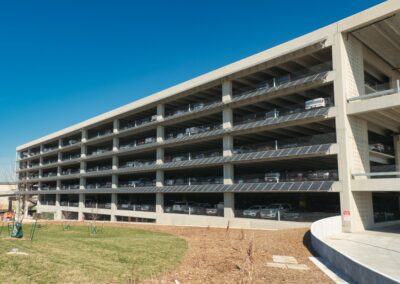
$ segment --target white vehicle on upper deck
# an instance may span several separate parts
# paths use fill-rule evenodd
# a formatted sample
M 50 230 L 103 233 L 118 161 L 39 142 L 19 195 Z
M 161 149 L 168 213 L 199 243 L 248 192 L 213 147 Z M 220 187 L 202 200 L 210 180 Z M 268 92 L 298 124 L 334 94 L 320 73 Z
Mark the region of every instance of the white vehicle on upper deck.
M 328 100 L 324 98 L 318 98 L 310 100 L 309 100 L 305 102 L 305 110 L 309 110 L 317 108 L 320 108 L 328 106 Z

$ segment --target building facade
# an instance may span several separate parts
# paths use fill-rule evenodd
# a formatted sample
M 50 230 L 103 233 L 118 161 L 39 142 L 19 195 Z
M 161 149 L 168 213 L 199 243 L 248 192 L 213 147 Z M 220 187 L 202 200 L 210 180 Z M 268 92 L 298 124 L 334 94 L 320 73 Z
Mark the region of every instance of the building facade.
M 400 1 L 388 1 L 370 9 L 293 40 L 65 129 L 17 147 L 19 188 L 24 195 L 39 195 L 38 212 L 54 212 L 56 218 L 97 219 L 116 221 L 145 221 L 163 224 L 246 227 L 263 227 L 268 220 L 309 221 L 334 214 L 343 214 L 343 231 L 351 232 L 399 220 L 400 164 Z
M 15 198 L 14 194 L 17 188 L 17 184 L 16 183 L 4 182 L 0 182 L 0 212 L 4 212 L 13 210 L 16 206 Z

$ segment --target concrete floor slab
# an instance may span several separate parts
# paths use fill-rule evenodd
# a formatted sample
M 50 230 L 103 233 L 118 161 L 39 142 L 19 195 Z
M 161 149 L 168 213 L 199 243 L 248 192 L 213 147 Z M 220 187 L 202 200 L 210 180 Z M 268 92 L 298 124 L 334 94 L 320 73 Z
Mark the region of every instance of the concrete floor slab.
M 326 242 L 335 249 L 348 256 L 365 266 L 369 267 L 369 268 L 398 281 L 400 281 L 400 225 L 396 225 L 376 230 L 372 230 L 356 233 L 339 233 L 325 239 Z

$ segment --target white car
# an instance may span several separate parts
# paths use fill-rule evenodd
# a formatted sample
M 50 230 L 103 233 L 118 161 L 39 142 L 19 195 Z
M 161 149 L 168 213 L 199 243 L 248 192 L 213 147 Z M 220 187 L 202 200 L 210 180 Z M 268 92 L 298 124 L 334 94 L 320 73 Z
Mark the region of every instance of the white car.
M 243 211 L 243 216 L 250 217 L 256 217 L 260 214 L 261 210 L 265 209 L 268 206 L 260 205 L 254 205 Z
M 306 101 L 305 104 L 305 110 L 310 110 L 312 109 L 326 107 L 328 105 L 328 101 L 324 98 L 317 98 L 315 99 Z
M 278 183 L 280 180 L 280 173 L 266 173 L 265 176 L 265 182 L 274 182 Z
M 260 211 L 260 217 L 263 218 L 273 218 L 271 219 L 277 218 L 278 214 L 278 212 L 283 213 L 285 213 L 291 210 L 291 205 L 287 203 L 277 203 L 275 204 L 271 204 L 265 208 Z

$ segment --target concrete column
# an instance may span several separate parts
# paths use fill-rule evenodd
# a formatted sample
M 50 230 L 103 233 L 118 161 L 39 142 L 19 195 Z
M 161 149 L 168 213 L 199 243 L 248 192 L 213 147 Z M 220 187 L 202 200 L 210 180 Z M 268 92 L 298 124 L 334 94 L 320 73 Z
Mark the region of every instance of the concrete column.
M 56 194 L 56 205 L 55 220 L 61 220 L 62 218 L 62 214 L 60 206 L 60 194 Z
M 56 190 L 61 190 L 61 180 L 57 180 L 56 183 Z
M 81 161 L 80 164 L 80 173 L 82 174 L 86 173 L 86 171 L 87 163 L 85 161 Z
M 162 193 L 156 193 L 156 212 L 157 214 L 161 214 L 164 213 L 164 194 Z
M 79 188 L 80 190 L 84 190 L 86 186 L 86 178 L 84 177 L 80 177 L 80 184 Z
M 43 166 L 43 157 L 40 157 L 39 160 L 39 165 L 42 166 Z M 28 166 L 30 163 L 30 161 L 28 161 Z
M 234 147 L 233 142 L 233 136 L 229 135 L 225 135 L 224 137 L 223 135 L 223 156 L 232 156 Z
M 118 137 L 114 137 L 113 140 L 113 151 L 116 152 L 119 150 L 119 139 Z
M 117 119 L 113 121 L 113 133 L 116 134 L 119 132 L 119 120 Z
M 87 129 L 82 129 L 82 142 L 86 142 L 88 138 L 88 133 Z
M 58 141 L 58 148 L 61 149 L 63 147 L 62 138 L 59 138 Z
M 163 142 L 164 140 L 164 126 L 157 126 L 157 142 Z
M 372 195 L 367 193 L 353 192 L 351 188 L 352 173 L 369 172 L 368 130 L 366 121 L 353 117 L 347 116 L 347 99 L 354 97 L 364 95 L 364 71 L 362 45 L 352 36 L 344 36 L 339 33 L 335 35 L 333 49 L 333 65 L 336 77 L 334 83 L 335 102 L 337 111 L 336 124 L 337 140 L 339 147 L 338 159 L 339 173 L 339 180 L 342 185 L 342 192 L 340 192 L 340 197 L 343 226 L 343 232 L 351 232 L 363 230 L 373 224 L 373 215 L 367 210 L 372 202 Z
M 225 185 L 232 185 L 234 182 L 234 166 L 231 164 L 224 164 L 223 167 L 223 181 Z
M 114 170 L 118 170 L 119 164 L 119 157 L 117 156 L 113 156 L 112 159 L 112 169 Z
M 118 189 L 118 175 L 114 174 L 112 176 L 112 188 L 116 189 L 117 187 Z
M 230 192 L 225 192 L 224 195 L 224 218 L 230 219 L 235 217 L 235 212 L 234 214 L 235 206 L 234 193 Z
M 43 174 L 43 170 L 41 169 L 39 169 L 39 178 L 42 178 Z
M 85 158 L 87 154 L 87 146 L 86 145 L 82 145 L 81 148 L 81 158 Z
M 162 121 L 164 119 L 165 113 L 165 106 L 164 104 L 161 104 L 157 105 L 157 121 Z
M 163 164 L 164 162 L 164 148 L 160 147 L 157 148 L 156 157 L 156 164 Z
M 163 187 L 164 183 L 164 171 L 162 170 L 157 170 L 156 173 L 156 187 Z
M 62 160 L 62 154 L 60 151 L 58 154 L 58 162 L 60 163 Z
M 112 193 L 111 196 L 111 221 L 114 222 L 116 221 L 116 216 L 115 216 L 117 209 L 117 195 L 116 193 Z
M 233 113 L 232 108 L 224 108 L 223 111 L 223 129 L 228 129 L 232 128 L 233 124 Z
M 78 220 L 80 221 L 84 220 L 84 216 L 83 211 L 85 206 L 84 205 L 85 199 L 85 195 L 82 193 L 80 193 L 79 196 L 79 201 L 78 210 L 79 208 L 78 215 Z
M 400 135 L 396 135 L 395 137 L 394 135 L 394 143 L 395 159 L 396 171 L 400 172 Z
M 232 88 L 232 81 L 224 81 L 222 85 L 222 101 L 225 103 L 231 102 L 233 93 Z

